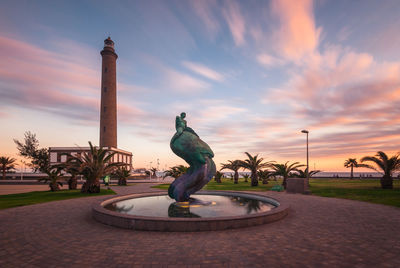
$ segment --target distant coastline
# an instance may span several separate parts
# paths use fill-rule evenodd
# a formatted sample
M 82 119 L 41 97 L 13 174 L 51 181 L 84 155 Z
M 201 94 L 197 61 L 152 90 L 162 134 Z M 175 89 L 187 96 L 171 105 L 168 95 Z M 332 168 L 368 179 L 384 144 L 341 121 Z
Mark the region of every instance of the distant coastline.
M 350 178 L 350 172 L 321 172 L 313 176 L 313 178 L 337 178 L 337 176 L 340 178 Z M 362 178 L 379 178 L 383 176 L 379 173 L 377 172 L 353 172 L 353 177 L 356 179 L 361 177 Z M 244 172 L 239 172 L 242 176 L 242 174 L 246 174 L 250 175 L 250 172 L 242 171 Z M 233 172 L 232 172 L 226 171 L 228 172 L 222 172 L 226 175 L 229 176 L 229 174 L 233 174 Z M 392 175 L 395 179 L 400 173 L 398 172 L 397 172 Z

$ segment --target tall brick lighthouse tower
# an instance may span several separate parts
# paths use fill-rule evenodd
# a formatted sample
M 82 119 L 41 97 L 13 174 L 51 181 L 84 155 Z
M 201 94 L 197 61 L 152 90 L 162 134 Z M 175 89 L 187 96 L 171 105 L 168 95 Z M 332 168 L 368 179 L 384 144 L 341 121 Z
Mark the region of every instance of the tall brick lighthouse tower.
M 100 147 L 112 147 L 117 148 L 117 107 L 116 84 L 116 61 L 119 56 L 115 53 L 114 46 L 114 42 L 108 37 L 104 42 L 104 47 L 101 52 L 102 58 L 102 68 L 101 91 L 100 123 Z
M 117 107 L 116 84 L 116 61 L 118 57 L 114 49 L 114 42 L 108 37 L 104 42 L 104 47 L 100 54 L 102 57 L 101 85 L 101 96 L 100 119 L 100 147 L 105 149 L 109 152 L 115 153 L 110 160 L 115 163 L 115 162 L 122 163 L 127 170 L 132 170 L 132 153 L 118 148 L 117 145 Z M 59 164 L 67 162 L 67 154 L 77 156 L 90 153 L 91 147 L 49 147 L 49 158 L 51 165 Z

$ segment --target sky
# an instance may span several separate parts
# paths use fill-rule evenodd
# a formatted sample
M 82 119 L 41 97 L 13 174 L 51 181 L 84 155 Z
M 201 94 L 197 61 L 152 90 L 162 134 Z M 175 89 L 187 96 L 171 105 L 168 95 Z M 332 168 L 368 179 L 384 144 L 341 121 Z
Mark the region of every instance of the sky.
M 187 122 L 214 151 L 217 166 L 230 160 L 245 159 L 245 152 L 258 155 L 266 160 L 306 162 L 306 136 L 300 130 L 309 130 L 310 166 L 323 171 L 347 171 L 342 165 L 347 157 L 357 158 L 383 151 L 390 155 L 400 151 L 400 15 L 400 2 L 396 0 L 358 0 L 350 1 L 342 0 L 202 1 L 97 1 L 92 0 L 66 1 L 56 0 L 44 1 L 1 0 L 0 5 L 0 155 L 17 158 L 17 151 L 13 139 L 22 140 L 26 130 L 36 134 L 41 147 L 62 146 L 86 146 L 89 140 L 98 145 L 101 71 L 101 52 L 104 39 L 111 35 L 117 52 L 118 128 L 118 147 L 133 152 L 133 168 L 157 166 L 157 159 L 161 169 L 185 162 L 172 153 L 168 143 L 175 132 L 175 116 L 187 112 Z

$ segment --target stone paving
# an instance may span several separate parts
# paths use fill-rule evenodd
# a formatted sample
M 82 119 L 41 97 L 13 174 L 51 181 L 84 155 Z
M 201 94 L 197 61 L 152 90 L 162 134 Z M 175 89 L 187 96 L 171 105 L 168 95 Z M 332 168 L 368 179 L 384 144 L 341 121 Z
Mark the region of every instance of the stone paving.
M 292 206 L 289 215 L 281 221 L 254 227 L 221 231 L 180 233 L 145 232 L 120 229 L 98 223 L 91 216 L 91 204 L 109 197 L 93 197 L 67 200 L 3 210 L 0 211 L 0 267 L 187 267 L 382 267 L 400 267 L 400 209 L 392 207 L 347 200 L 284 193 L 266 192 L 268 196 L 287 201 Z M 120 194 L 157 191 L 149 188 L 150 184 L 139 184 L 128 187 L 113 187 Z

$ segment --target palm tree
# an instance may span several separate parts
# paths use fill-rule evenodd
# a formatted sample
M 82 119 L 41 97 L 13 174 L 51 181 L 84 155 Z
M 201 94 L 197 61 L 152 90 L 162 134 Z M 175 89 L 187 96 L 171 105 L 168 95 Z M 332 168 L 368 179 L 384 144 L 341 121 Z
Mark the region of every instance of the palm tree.
M 239 175 L 238 171 L 241 167 L 240 164 L 240 160 L 235 160 L 233 161 L 229 160 L 228 163 L 224 164 L 221 164 L 222 166 L 220 170 L 222 171 L 224 169 L 229 169 L 233 171 L 234 171 L 234 184 L 238 184 Z
M 51 191 L 58 191 L 61 189 L 58 187 L 63 185 L 61 181 L 62 179 L 63 181 L 62 172 L 66 166 L 62 165 L 53 165 L 55 166 L 51 166 L 51 168 L 45 173 L 49 176 L 47 177 L 46 177 L 38 179 L 38 181 L 42 181 L 46 182 L 49 181 L 49 186 Z
M 302 178 L 307 178 L 308 169 L 307 167 L 304 171 L 299 169 L 295 171 L 298 172 L 293 174 L 295 177 Z M 320 170 L 312 170 L 311 172 L 310 170 L 309 176 L 310 178 L 315 175 L 321 172 Z
M 189 168 L 183 165 L 178 165 L 176 166 L 170 167 L 170 169 L 165 171 L 163 178 L 168 177 L 168 176 L 172 177 L 176 179 L 183 175 L 183 174 L 187 172 L 188 169 Z
M 268 184 L 268 181 L 270 177 L 275 177 L 274 172 L 273 172 L 269 170 L 259 170 L 258 173 L 258 177 L 262 180 L 262 184 Z
M 245 180 L 245 182 L 248 182 L 248 178 L 251 176 L 247 174 L 244 174 L 242 175 Z
M 124 164 L 122 163 L 112 163 L 111 160 L 116 152 L 110 152 L 101 148 L 97 148 L 93 146 L 91 142 L 89 142 L 90 147 L 90 151 L 88 153 L 84 153 L 80 156 L 71 156 L 72 160 L 77 162 L 80 172 L 84 177 L 86 181 L 83 185 L 81 191 L 83 193 L 100 193 L 100 180 L 103 176 L 112 174 L 115 169 Z
M 272 164 L 272 167 L 274 171 L 274 175 L 282 176 L 283 178 L 282 186 L 286 189 L 287 178 L 292 175 L 291 173 L 295 171 L 298 171 L 299 168 L 305 166 L 305 165 L 298 163 L 300 162 L 295 162 L 289 165 L 288 166 L 289 161 L 288 161 L 284 164 Z
M 126 186 L 127 184 L 127 179 L 130 175 L 130 171 L 125 167 L 120 167 L 115 170 L 113 175 L 118 178 L 118 185 L 121 185 Z
M 365 167 L 372 169 L 377 171 L 383 175 L 380 181 L 382 189 L 393 189 L 393 178 L 392 176 L 395 171 L 400 170 L 400 153 L 397 154 L 389 158 L 384 152 L 378 151 L 375 156 L 366 156 L 361 159 L 361 162 L 373 162 L 377 167 L 366 164 Z M 382 172 L 378 171 L 381 170 Z
M 245 161 L 239 160 L 240 161 L 239 163 L 242 168 L 247 169 L 251 171 L 251 186 L 258 186 L 258 178 L 257 171 L 263 168 L 271 166 L 272 161 L 264 163 L 261 162 L 265 159 L 261 158 L 258 158 L 258 155 L 253 156 L 247 152 L 244 153 L 247 155 L 248 159 L 244 160 Z
M 151 168 L 150 171 L 153 177 L 154 175 L 156 178 L 156 172 L 158 171 L 157 168 L 153 167 L 155 168 Z
M 6 178 L 6 171 L 13 170 L 11 169 L 15 169 L 14 163 L 16 160 L 16 159 L 8 157 L 2 157 L 4 156 L 0 157 L 0 168 L 1 166 L 3 180 L 7 179 Z
M 214 176 L 215 180 L 217 183 L 221 183 L 222 182 L 221 179 L 223 177 L 223 173 L 219 171 L 218 170 Z
M 69 190 L 76 190 L 77 188 L 77 177 L 80 173 L 80 164 L 74 159 L 70 157 L 68 157 L 67 163 L 65 163 L 64 168 L 65 171 L 71 175 L 69 179 L 67 181 L 69 188 Z M 69 156 L 70 156 L 71 155 L 66 155 Z
M 348 158 L 344 163 L 344 167 L 349 168 L 349 167 L 351 168 L 351 172 L 350 179 L 353 179 L 353 169 L 359 167 L 360 167 L 360 166 L 357 161 L 356 158 Z

